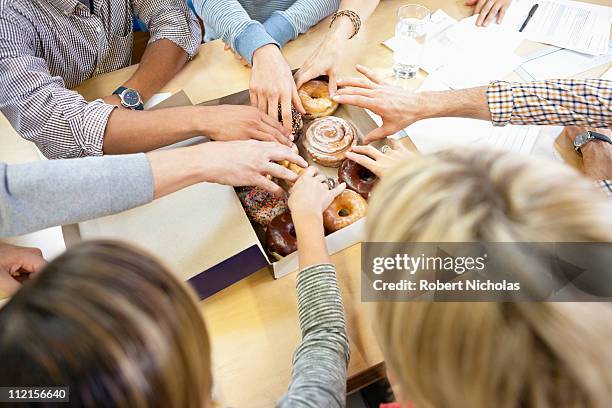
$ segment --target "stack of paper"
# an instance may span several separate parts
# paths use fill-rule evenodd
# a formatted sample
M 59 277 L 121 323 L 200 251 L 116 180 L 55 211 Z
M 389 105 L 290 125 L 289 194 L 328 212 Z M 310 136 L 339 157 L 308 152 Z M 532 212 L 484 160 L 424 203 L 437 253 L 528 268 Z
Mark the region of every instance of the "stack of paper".
M 411 139 L 421 153 L 426 154 L 458 146 L 485 146 L 521 154 L 530 154 L 538 138 L 539 130 L 537 126 L 518 126 L 508 125 L 504 127 L 496 127 L 487 121 L 473 119 L 455 118 L 434 118 L 419 121 L 407 127 L 404 131 Z M 430 75 L 423 84 L 419 91 L 437 91 L 449 89 L 434 76 Z
M 608 53 L 608 44 L 612 19 L 612 7 L 608 7 L 581 2 L 566 0 L 514 0 L 511 8 L 526 17 L 534 4 L 538 3 L 538 8 L 523 33 L 526 39 L 553 45 L 575 51 L 592 55 L 600 55 Z
M 516 71 L 522 79 L 529 81 L 562 78 L 568 78 L 596 67 L 612 61 L 612 42 L 610 42 L 607 54 L 599 56 L 594 56 L 552 46 L 548 46 L 529 55 L 526 60 Z

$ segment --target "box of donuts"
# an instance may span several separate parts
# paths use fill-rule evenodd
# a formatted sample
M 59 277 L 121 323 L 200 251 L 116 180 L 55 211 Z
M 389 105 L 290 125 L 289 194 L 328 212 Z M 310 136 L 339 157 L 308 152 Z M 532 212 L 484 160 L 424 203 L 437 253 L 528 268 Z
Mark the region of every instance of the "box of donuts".
M 332 254 L 362 241 L 368 197 L 377 180 L 376 176 L 355 162 L 345 159 L 345 152 L 359 143 L 367 133 L 378 126 L 365 110 L 350 106 L 339 106 L 329 98 L 327 81 L 321 78 L 307 83 L 298 91 L 307 113 L 304 117 L 294 109 L 292 113 L 294 140 L 294 149 L 312 165 L 317 166 L 322 173 L 328 177 L 327 183 L 331 187 L 343 181 L 348 187 L 330 206 L 323 214 L 328 250 Z M 257 187 L 241 187 L 235 189 L 246 215 L 259 239 L 259 246 L 272 267 L 276 279 L 298 270 L 298 248 L 290 212 L 287 203 L 291 184 L 276 180 L 285 191 L 280 197 Z M 244 91 L 221 99 L 214 103 L 249 104 L 248 92 Z M 303 169 L 291 163 L 281 162 L 280 164 L 299 174 Z

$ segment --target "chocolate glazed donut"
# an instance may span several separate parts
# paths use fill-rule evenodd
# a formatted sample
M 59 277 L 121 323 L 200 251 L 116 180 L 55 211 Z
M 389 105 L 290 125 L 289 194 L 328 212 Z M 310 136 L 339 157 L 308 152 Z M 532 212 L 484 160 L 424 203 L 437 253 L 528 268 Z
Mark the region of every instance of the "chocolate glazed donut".
M 302 141 L 305 149 L 311 157 L 314 162 L 327 167 L 338 167 L 345 157 L 345 153 L 353 146 L 357 144 L 358 136 L 355 127 L 345 120 L 334 116 L 330 116 L 314 120 L 308 127 Z
M 349 159 L 345 159 L 342 163 L 338 171 L 339 183 L 345 182 L 348 188 L 360 194 L 363 198 L 368 199 L 371 193 L 371 191 L 378 181 L 378 177 L 369 170 L 361 165 Z
M 297 249 L 297 240 L 294 225 L 289 211 L 275 217 L 269 224 L 266 231 L 265 247 L 272 253 L 277 254 L 284 257 L 296 251 Z

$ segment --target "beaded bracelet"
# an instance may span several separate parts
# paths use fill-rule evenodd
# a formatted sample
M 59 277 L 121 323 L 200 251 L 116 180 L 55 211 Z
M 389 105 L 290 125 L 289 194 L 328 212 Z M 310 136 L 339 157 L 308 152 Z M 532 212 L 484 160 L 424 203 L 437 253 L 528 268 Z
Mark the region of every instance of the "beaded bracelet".
M 329 27 L 331 28 L 337 18 L 341 16 L 345 16 L 349 18 L 353 26 L 353 34 L 348 38 L 351 39 L 359 32 L 361 25 L 361 20 L 358 14 L 353 11 L 349 10 L 342 10 L 334 13 Z

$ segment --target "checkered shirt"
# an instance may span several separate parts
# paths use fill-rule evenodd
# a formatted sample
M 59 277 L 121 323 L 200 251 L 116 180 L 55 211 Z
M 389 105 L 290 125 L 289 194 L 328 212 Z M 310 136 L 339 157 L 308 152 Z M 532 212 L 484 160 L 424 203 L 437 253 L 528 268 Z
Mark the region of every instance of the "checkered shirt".
M 148 26 L 150 34 L 150 43 L 162 39 L 171 40 L 187 52 L 190 58 L 196 53 L 201 40 L 200 26 L 184 0 L 93 0 L 93 11 L 77 0 L 0 0 L 0 110 L 25 139 L 35 142 L 46 157 L 53 158 L 70 158 L 103 154 L 102 147 L 107 120 L 114 107 L 99 100 L 88 102 L 78 93 L 70 90 L 89 78 L 128 66 L 131 62 L 134 14 Z
M 509 123 L 516 125 L 579 125 L 604 128 L 612 126 L 612 81 L 597 79 L 576 80 L 572 79 L 559 79 L 521 83 L 513 83 L 502 81 L 495 81 L 490 84 L 487 91 L 488 104 L 493 124 L 499 126 L 503 126 Z
M 608 196 L 612 197 L 612 180 L 603 180 L 599 181 L 599 183 L 600 186 L 603 190 Z

